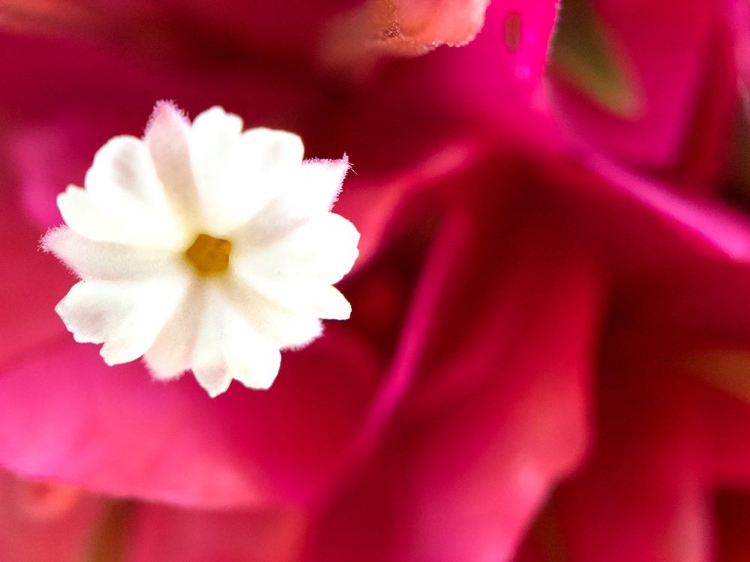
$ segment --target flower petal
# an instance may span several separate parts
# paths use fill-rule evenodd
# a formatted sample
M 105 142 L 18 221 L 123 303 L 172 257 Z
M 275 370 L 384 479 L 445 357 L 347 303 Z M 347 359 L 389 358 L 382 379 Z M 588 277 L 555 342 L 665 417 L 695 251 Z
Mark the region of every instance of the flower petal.
M 175 247 L 183 244 L 186 236 L 183 226 L 171 214 L 145 145 L 134 137 L 122 136 L 113 138 L 98 151 L 91 168 L 86 175 L 85 190 L 72 186 L 58 197 L 58 205 L 65 221 L 77 233 L 95 240 L 143 245 L 152 245 L 156 239 L 160 245 Z
M 130 206 L 134 200 L 141 202 L 147 208 L 157 207 L 161 210 L 166 210 L 166 202 L 163 191 L 147 146 L 140 139 L 130 136 L 118 136 L 113 138 L 97 151 L 92 165 L 86 175 L 85 183 L 86 189 L 95 200 L 108 204 Z M 170 218 L 167 214 L 164 218 Z
M 216 107 L 198 115 L 190 133 L 191 154 L 198 188 L 201 198 L 202 227 L 216 235 L 227 236 L 236 228 L 249 220 L 277 194 L 288 189 L 299 181 L 296 176 L 301 165 L 304 150 L 302 142 L 298 136 L 288 132 L 261 128 L 251 129 L 241 134 L 242 121 L 236 116 L 225 113 L 223 109 Z
M 304 154 L 304 146 L 298 135 L 284 131 L 260 127 L 248 130 L 242 134 L 241 143 L 241 149 L 246 157 L 245 166 L 250 170 L 260 173 L 267 174 L 285 172 L 290 169 L 296 169 L 302 162 Z
M 278 346 L 270 340 L 258 334 L 236 310 L 233 304 L 220 295 L 216 287 L 210 287 L 207 291 L 203 314 L 198 332 L 192 360 L 193 370 L 198 381 L 213 398 L 226 391 L 232 380 L 236 379 L 251 388 L 266 389 L 270 386 L 278 373 L 281 358 Z
M 293 186 L 285 195 L 286 202 L 290 205 L 296 202 L 300 211 L 306 210 L 312 213 L 319 211 L 330 211 L 337 197 L 341 190 L 341 186 L 350 167 L 348 159 L 345 154 L 341 160 L 305 160 L 299 173 L 299 182 Z
M 263 247 L 252 246 L 259 241 L 246 238 L 238 241 L 236 253 L 233 258 L 236 270 L 244 278 L 250 279 L 261 276 L 271 280 L 285 279 L 312 280 L 330 284 L 338 282 L 344 275 L 350 271 L 358 255 L 357 245 L 359 241 L 359 233 L 351 222 L 334 213 L 327 213 L 308 222 L 282 238 Z
M 131 361 L 143 355 L 152 344 L 158 333 L 175 310 L 186 290 L 188 277 L 177 273 L 156 278 L 134 281 L 90 280 L 77 283 L 55 309 L 69 330 L 73 333 L 75 340 L 81 343 L 104 343 L 100 353 L 109 365 Z
M 75 232 L 90 239 L 106 242 L 124 243 L 142 246 L 152 245 L 156 241 L 166 247 L 174 247 L 178 237 L 171 232 L 156 220 L 149 221 L 147 208 L 123 208 L 121 212 L 111 205 L 103 205 L 97 201 L 84 189 L 71 185 L 57 197 L 57 203 L 65 223 Z M 142 215 L 148 218 L 142 223 Z
M 146 364 L 154 378 L 161 380 L 176 379 L 191 368 L 193 351 L 204 308 L 205 292 L 201 284 L 193 282 L 171 316 L 167 321 L 144 356 Z
M 202 195 L 210 194 L 213 189 L 220 183 L 224 176 L 227 159 L 235 148 L 235 144 L 242 133 L 243 120 L 236 115 L 226 113 L 222 108 L 217 106 L 203 112 L 194 119 L 191 127 L 189 140 L 192 165 L 196 184 Z
M 236 149 L 227 161 L 224 180 L 217 196 L 224 197 L 221 201 L 225 231 L 219 234 L 227 234 L 252 218 L 278 194 L 286 191 L 298 181 L 297 173 L 301 166 L 304 150 L 301 139 L 296 135 L 288 132 L 255 127 L 243 133 L 236 144 Z
M 235 115 L 227 114 L 221 107 L 214 107 L 196 116 L 189 133 L 189 139 L 191 162 L 196 184 L 199 193 L 205 224 L 221 224 L 227 221 L 226 214 L 233 212 L 232 194 L 227 192 L 227 184 L 231 183 L 229 162 L 236 151 L 242 130 L 242 119 Z
M 298 171 L 296 179 L 289 184 L 285 192 L 270 202 L 248 223 L 235 233 L 238 237 L 251 239 L 256 243 L 266 242 L 282 236 L 316 215 L 330 211 L 341 189 L 342 182 L 349 168 L 348 159 L 345 157 L 339 160 L 317 160 L 305 161 Z
M 234 305 L 256 332 L 267 336 L 276 342 L 280 348 L 299 347 L 306 345 L 322 334 L 322 326 L 320 320 L 312 314 L 288 310 L 265 296 L 256 289 L 238 277 L 230 281 L 225 288 L 227 297 Z
M 351 316 L 351 306 L 346 298 L 333 286 L 307 281 L 294 282 L 276 281 L 260 276 L 254 276 L 243 279 L 260 293 L 277 303 L 282 307 L 301 314 L 311 315 L 317 318 L 345 320 Z
M 47 233 L 42 241 L 43 248 L 51 252 L 68 266 L 80 277 L 84 279 L 116 280 L 139 279 L 167 271 L 179 264 L 173 251 L 157 248 L 136 247 L 110 242 L 101 242 L 82 237 L 70 228 L 62 227 Z
M 183 114 L 171 102 L 160 102 L 156 106 L 147 127 L 144 139 L 152 158 L 158 176 L 163 186 L 167 198 L 178 215 L 187 223 L 193 222 L 199 215 L 199 198 L 190 161 L 191 156 L 189 146 L 190 124 Z

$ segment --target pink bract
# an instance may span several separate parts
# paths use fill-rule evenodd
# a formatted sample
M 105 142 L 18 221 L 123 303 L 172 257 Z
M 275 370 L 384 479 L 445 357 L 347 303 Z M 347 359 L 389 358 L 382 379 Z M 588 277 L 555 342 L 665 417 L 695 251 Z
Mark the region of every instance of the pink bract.
M 553 68 L 554 109 L 570 136 L 591 149 L 602 152 L 645 173 L 667 178 L 682 189 L 714 193 L 724 179 L 722 173 L 727 161 L 736 93 L 735 57 L 733 47 L 731 2 L 708 3 L 699 1 L 680 2 L 662 1 L 653 3 L 640 1 L 595 0 L 575 4 L 589 7 L 595 25 L 604 36 L 604 45 L 614 58 L 612 71 L 621 77 L 621 102 L 607 104 L 584 91 L 559 68 Z M 599 80 L 610 80 L 602 73 Z
M 708 40 L 719 24 L 714 9 L 690 5 L 676 27 L 686 59 L 662 77 L 664 62 L 634 48 L 651 115 L 620 130 L 569 91 L 550 110 L 543 79 L 557 11 L 555 2 L 491 2 L 476 40 L 459 50 L 442 47 L 425 57 L 381 60 L 363 77 L 327 66 L 319 48 L 333 15 L 348 14 L 351 2 L 330 2 L 321 11 L 286 0 L 253 14 L 224 1 L 214 9 L 142 1 L 121 10 L 124 20 L 118 48 L 57 37 L 0 36 L 0 58 L 7 69 L 2 101 L 0 233 L 4 242 L 0 366 L 0 464 L 21 477 L 2 476 L 3 518 L 22 536 L 7 547 L 11 561 L 35 538 L 68 533 L 71 560 L 101 529 L 120 528 L 124 560 L 395 560 L 507 560 L 518 551 L 531 559 L 546 543 L 545 515 L 559 516 L 574 560 L 601 560 L 616 551 L 624 560 L 681 559 L 682 550 L 658 550 L 667 535 L 699 557 L 710 552 L 707 502 L 720 486 L 747 486 L 750 462 L 742 440 L 750 416 L 747 406 L 724 387 L 737 378 L 725 361 L 750 349 L 750 310 L 747 295 L 750 226 L 744 213 L 709 195 L 716 193 L 722 163 L 712 160 L 689 195 L 679 173 L 662 172 L 681 150 L 697 101 Z M 96 149 L 115 134 L 140 134 L 156 99 L 173 99 L 192 116 L 215 103 L 244 117 L 246 124 L 288 129 L 304 137 L 308 157 L 335 158 L 346 152 L 354 168 L 335 209 L 360 228 L 362 259 L 342 288 L 354 306 L 350 322 L 329 326 L 323 339 L 286 356 L 277 382 L 265 393 L 236 386 L 212 402 L 190 379 L 166 384 L 153 381 L 140 363 L 107 369 L 92 346 L 75 345 L 52 309 L 75 279 L 37 248 L 40 235 L 60 220 L 53 198 L 67 183 L 80 181 Z M 37 481 L 50 482 L 52 499 L 67 499 L 59 484 L 80 488 L 79 502 L 66 506 L 72 528 L 21 523 L 13 509 L 41 504 L 12 495 Z M 101 6 L 91 3 L 77 31 L 100 42 L 112 25 Z M 599 8 L 629 45 L 636 4 Z M 596 150 L 567 145 L 559 129 L 602 141 Z M 177 12 L 173 31 L 146 35 L 143 30 Z M 467 7 L 458 2 L 443 2 L 445 10 Z M 480 1 L 469 8 L 474 17 L 484 9 Z

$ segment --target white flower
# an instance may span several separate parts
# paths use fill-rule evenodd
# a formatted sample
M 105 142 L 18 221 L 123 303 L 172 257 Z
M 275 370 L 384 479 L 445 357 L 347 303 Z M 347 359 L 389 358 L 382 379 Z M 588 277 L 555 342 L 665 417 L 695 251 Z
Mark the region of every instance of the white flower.
M 189 369 L 212 397 L 226 391 L 233 378 L 252 388 L 269 388 L 279 370 L 281 349 L 304 346 L 322 333 L 320 319 L 347 319 L 352 311 L 348 302 L 334 286 L 351 268 L 358 254 L 359 233 L 349 221 L 330 211 L 349 166 L 347 160 L 303 160 L 303 145 L 298 135 L 259 127 L 242 132 L 242 120 L 217 106 L 202 113 L 191 124 L 171 103 L 158 103 L 143 139 L 127 136 L 114 137 L 99 150 L 85 178 L 85 189 L 70 185 L 57 201 L 66 225 L 47 233 L 42 244 L 82 278 L 55 308 L 77 342 L 104 343 L 100 353 L 109 366 L 143 358 L 156 379 L 174 379 Z

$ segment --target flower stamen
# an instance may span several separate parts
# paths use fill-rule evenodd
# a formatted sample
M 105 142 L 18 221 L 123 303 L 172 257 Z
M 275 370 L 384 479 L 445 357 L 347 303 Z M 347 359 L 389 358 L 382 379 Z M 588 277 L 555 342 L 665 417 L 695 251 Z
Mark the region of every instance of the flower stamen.
M 191 246 L 186 250 L 184 255 L 191 264 L 200 274 L 207 275 L 211 275 L 223 273 L 228 269 L 232 245 L 229 240 L 217 238 L 201 233 L 197 237 Z

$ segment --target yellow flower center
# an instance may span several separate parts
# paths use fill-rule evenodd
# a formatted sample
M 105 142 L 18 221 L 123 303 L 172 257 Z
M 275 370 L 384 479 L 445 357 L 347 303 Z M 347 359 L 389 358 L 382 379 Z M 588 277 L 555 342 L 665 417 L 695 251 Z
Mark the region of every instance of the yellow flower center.
M 225 272 L 228 268 L 232 245 L 230 241 L 225 239 L 215 238 L 206 234 L 199 234 L 191 246 L 185 252 L 185 257 L 201 275 L 210 275 L 219 274 Z

